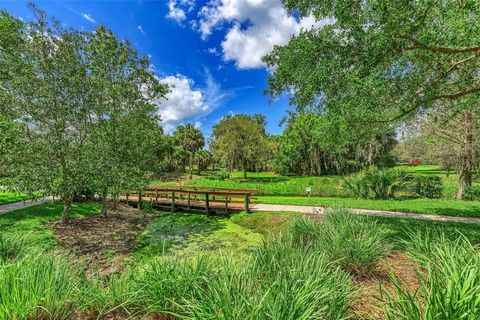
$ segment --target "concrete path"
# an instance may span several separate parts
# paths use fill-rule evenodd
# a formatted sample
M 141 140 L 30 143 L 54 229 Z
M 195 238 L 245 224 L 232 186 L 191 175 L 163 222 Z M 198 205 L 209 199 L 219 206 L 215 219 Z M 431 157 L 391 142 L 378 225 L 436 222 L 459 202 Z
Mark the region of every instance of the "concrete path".
M 435 221 L 453 222 L 472 223 L 480 223 L 480 218 L 447 216 L 439 215 L 431 215 L 415 213 L 399 212 L 386 211 L 362 209 L 352 209 L 355 214 L 393 218 L 400 218 L 415 219 Z M 314 214 L 324 214 L 325 207 L 290 205 L 262 204 L 257 204 L 251 209 L 253 212 L 266 211 L 275 211 L 294 212 Z
M 34 200 L 29 200 L 17 202 L 1 205 L 0 206 L 0 215 L 8 212 L 20 209 L 37 205 L 47 202 L 52 200 L 50 196 L 45 198 L 41 198 Z

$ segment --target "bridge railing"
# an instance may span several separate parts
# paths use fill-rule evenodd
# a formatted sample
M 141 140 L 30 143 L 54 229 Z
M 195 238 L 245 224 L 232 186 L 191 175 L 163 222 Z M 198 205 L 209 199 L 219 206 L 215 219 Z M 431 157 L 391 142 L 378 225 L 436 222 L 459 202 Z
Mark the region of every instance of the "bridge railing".
M 214 211 L 222 211 L 228 213 L 228 211 L 243 211 L 250 212 L 252 201 L 259 200 L 254 196 L 257 190 L 253 189 L 227 188 L 221 187 L 186 186 L 152 186 L 140 191 L 129 191 L 120 197 L 120 200 L 132 204 L 136 204 L 140 208 L 143 202 L 149 202 L 162 207 L 169 206 L 172 212 L 178 208 L 195 209 L 202 209 L 208 214 Z

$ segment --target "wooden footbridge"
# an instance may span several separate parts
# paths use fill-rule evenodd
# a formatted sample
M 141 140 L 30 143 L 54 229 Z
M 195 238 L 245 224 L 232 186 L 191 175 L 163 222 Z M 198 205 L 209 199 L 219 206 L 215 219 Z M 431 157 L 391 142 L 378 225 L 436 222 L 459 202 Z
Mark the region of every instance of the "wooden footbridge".
M 204 212 L 208 214 L 221 212 L 223 213 L 243 211 L 250 212 L 253 202 L 258 199 L 253 196 L 257 193 L 255 189 L 224 188 L 220 187 L 182 186 L 153 186 L 141 191 L 130 191 L 120 196 L 119 200 L 127 203 L 136 205 L 140 208 L 145 203 L 151 203 L 154 207 L 169 208 L 172 212 L 181 209 Z

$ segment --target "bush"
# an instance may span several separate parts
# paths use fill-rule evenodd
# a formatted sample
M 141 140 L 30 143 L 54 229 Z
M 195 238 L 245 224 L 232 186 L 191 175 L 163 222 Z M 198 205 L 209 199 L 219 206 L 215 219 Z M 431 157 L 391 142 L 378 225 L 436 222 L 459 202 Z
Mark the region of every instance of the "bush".
M 442 195 L 443 187 L 441 179 L 439 176 L 413 176 L 409 182 L 411 190 L 417 195 L 421 197 L 430 198 L 440 198 Z M 480 187 L 479 189 L 479 196 L 480 194 Z
M 366 199 L 370 198 L 379 199 L 386 199 L 394 197 L 396 191 L 405 186 L 409 176 L 404 171 L 392 169 L 381 170 L 376 167 L 371 167 L 368 169 L 351 175 L 343 180 L 343 186 L 346 191 L 357 198 L 362 198 Z
M 387 319 L 410 319 L 414 320 L 427 319 L 480 319 L 480 313 L 480 275 L 478 271 L 480 267 L 480 254 L 477 248 L 461 235 L 455 240 L 449 239 L 442 234 L 422 233 L 416 233 L 411 236 L 408 251 L 409 256 L 418 262 L 421 268 L 419 275 L 421 285 L 417 291 L 413 293 L 403 289 L 398 279 L 394 277 L 393 281 L 397 291 L 393 293 L 386 292 L 385 307 L 385 314 Z
M 471 201 L 476 200 L 480 200 L 480 185 L 473 185 L 465 188 L 463 195 L 463 197 L 465 200 L 469 200 Z
M 210 180 L 222 180 L 220 181 L 227 180 L 230 176 L 230 174 L 228 172 L 224 171 L 220 171 L 214 174 L 210 174 L 204 177 L 207 179 Z
M 371 218 L 354 215 L 349 209 L 343 208 L 334 208 L 332 209 L 327 209 L 323 218 L 321 221 L 314 221 L 303 218 L 293 221 L 290 230 L 293 239 L 303 245 L 314 248 L 319 251 L 325 252 L 328 258 L 333 261 L 344 270 L 354 274 L 368 274 L 374 270 L 379 260 L 389 252 L 390 248 L 386 243 L 386 232 Z

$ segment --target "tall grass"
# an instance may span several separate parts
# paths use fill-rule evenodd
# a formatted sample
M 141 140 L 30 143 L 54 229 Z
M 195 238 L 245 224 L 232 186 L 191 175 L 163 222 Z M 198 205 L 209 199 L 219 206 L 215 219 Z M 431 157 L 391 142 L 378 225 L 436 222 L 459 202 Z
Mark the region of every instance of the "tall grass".
M 5 262 L 0 265 L 0 319 L 71 319 L 73 312 L 81 300 L 80 289 L 83 285 L 80 274 L 79 269 L 73 268 L 66 258 L 56 255 L 39 255 L 32 257 L 24 258 L 11 262 Z
M 10 236 L 0 235 L 0 261 L 5 260 L 12 260 L 20 256 L 25 253 L 26 253 L 27 249 L 27 240 L 23 237 L 16 237 Z
M 387 254 L 391 248 L 387 243 L 385 230 L 375 220 L 360 216 L 354 215 L 350 209 L 339 207 L 327 209 L 324 216 L 321 220 L 310 220 L 304 217 L 294 220 L 291 225 L 290 229 L 293 239 L 304 246 L 312 247 L 316 250 L 324 252 L 331 261 L 333 261 L 343 269 L 354 274 L 367 274 L 372 272 L 375 268 L 379 260 Z
M 331 264 L 324 255 L 297 249 L 287 238 L 267 240 L 256 249 L 252 256 L 241 262 L 228 256 L 205 256 L 190 260 L 168 260 L 164 258 L 155 258 L 102 285 L 97 285 L 91 297 L 92 301 L 87 309 L 94 310 L 96 314 L 101 315 L 117 312 L 133 317 L 144 315 L 169 314 L 182 319 L 346 319 L 354 297 L 354 288 L 348 275 Z
M 396 293 L 386 293 L 386 302 L 385 311 L 387 319 L 480 319 L 480 253 L 477 247 L 472 245 L 466 238 L 461 235 L 456 239 L 450 239 L 440 233 L 412 233 L 407 251 L 410 257 L 418 262 L 419 268 L 420 286 L 417 291 L 412 293 L 402 287 L 399 280 L 394 278 L 396 286 Z

